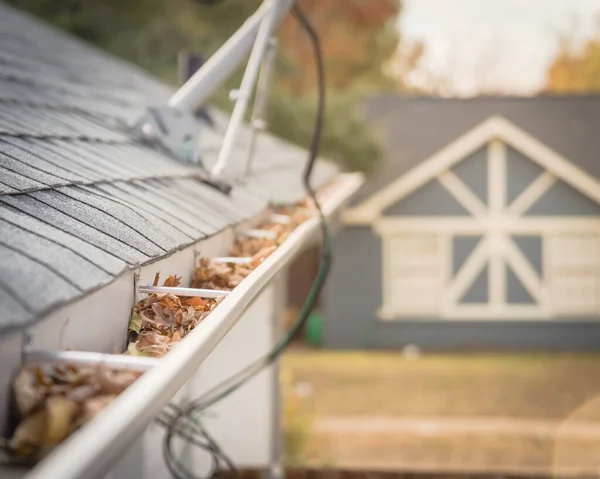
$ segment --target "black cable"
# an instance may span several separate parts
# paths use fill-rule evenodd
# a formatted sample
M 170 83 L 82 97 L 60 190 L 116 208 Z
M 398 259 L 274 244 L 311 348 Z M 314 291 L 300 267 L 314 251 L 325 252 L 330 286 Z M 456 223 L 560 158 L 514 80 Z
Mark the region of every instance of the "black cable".
M 208 479 L 213 477 L 222 469 L 221 465 L 225 465 L 230 471 L 230 477 L 238 477 L 238 472 L 234 465 L 232 460 L 222 451 L 216 442 L 204 427 L 199 420 L 192 418 L 185 418 L 188 420 L 183 424 L 180 423 L 176 435 L 188 443 L 206 452 L 211 458 L 211 466 L 209 474 L 202 479 Z M 177 477 L 194 478 L 200 476 L 193 476 L 187 472 L 184 466 L 174 457 L 172 443 L 174 437 L 171 437 L 169 441 L 163 444 L 163 453 L 165 457 L 165 462 L 172 476 Z M 169 404 L 166 409 L 156 420 L 161 425 L 166 428 L 169 428 L 174 419 L 173 414 L 180 412 L 180 409 L 175 405 Z M 167 410 L 171 408 L 173 412 Z
M 162 423 L 167 429 L 163 444 L 163 452 L 167 466 L 175 479 L 204 479 L 189 472 L 173 454 L 173 439 L 177 435 L 212 453 L 214 468 L 215 464 L 214 460 L 218 456 L 227 463 L 222 452 L 206 434 L 195 416 L 210 406 L 236 390 L 278 358 L 306 322 L 325 283 L 331 264 L 331 236 L 327 222 L 310 181 L 318 155 L 324 119 L 325 99 L 325 75 L 321 47 L 317 33 L 300 7 L 296 3 L 291 12 L 309 37 L 315 56 L 318 87 L 318 99 L 314 130 L 309 149 L 307 164 L 303 174 L 303 185 L 318 212 L 323 239 L 323 244 L 319 269 L 308 296 L 294 324 L 280 342 L 274 347 L 272 351 L 198 398 L 180 407 L 172 406 L 173 411 L 165 418 L 161 418 Z M 198 435 L 207 439 L 207 445 L 196 440 Z M 229 460 L 229 466 L 235 474 L 234 466 Z M 192 434 L 185 431 L 191 427 Z M 196 428 L 201 427 L 202 435 Z M 212 474 L 217 472 L 213 469 Z

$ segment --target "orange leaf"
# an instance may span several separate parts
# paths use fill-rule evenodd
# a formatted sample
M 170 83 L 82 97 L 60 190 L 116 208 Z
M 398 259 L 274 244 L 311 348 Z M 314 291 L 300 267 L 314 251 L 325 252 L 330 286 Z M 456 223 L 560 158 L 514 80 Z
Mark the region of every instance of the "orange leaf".
M 206 301 L 199 297 L 189 297 L 184 300 L 183 300 L 182 304 L 186 306 L 204 306 L 208 303 Z
M 165 281 L 163 284 L 164 287 L 176 287 L 180 285 L 180 281 L 181 277 L 177 277 L 176 275 L 170 275 Z

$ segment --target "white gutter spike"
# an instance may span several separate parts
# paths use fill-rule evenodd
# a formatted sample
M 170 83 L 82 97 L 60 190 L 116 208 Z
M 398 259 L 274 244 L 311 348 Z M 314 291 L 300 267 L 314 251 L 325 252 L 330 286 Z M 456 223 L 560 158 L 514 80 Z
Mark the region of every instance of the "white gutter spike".
M 102 411 L 98 417 L 74 433 L 59 447 L 26 475 L 28 479 L 46 479 L 50 478 L 71 479 L 98 479 L 104 476 L 183 386 L 196 372 L 198 368 L 277 273 L 289 264 L 319 230 L 319 217 L 312 217 L 297 227 L 284 243 L 268 257 L 225 298 L 203 321 L 200 327 L 194 329 L 171 351 L 160 360 L 156 367 L 144 374 Z M 323 203 L 323 211 L 326 216 L 330 216 L 355 193 L 364 180 L 361 174 L 343 174 L 337 183 L 337 187 Z
M 271 221 L 275 223 L 286 225 L 290 224 L 292 220 L 290 216 L 281 214 L 274 214 L 269 217 L 270 221 Z
M 237 264 L 250 264 L 254 258 L 250 257 L 216 257 L 211 259 L 212 263 L 222 264 L 226 264 L 230 263 Z
M 248 238 L 267 239 L 271 239 L 273 240 L 277 239 L 277 233 L 273 231 L 268 230 L 254 229 L 250 229 L 240 233 Z
M 226 296 L 231 292 L 224 290 L 215 290 L 194 288 L 155 286 L 139 286 L 139 292 L 143 294 L 173 294 L 177 296 L 211 298 L 218 298 Z
M 129 370 L 144 372 L 154 367 L 158 364 L 159 359 L 148 357 L 119 354 L 106 354 L 93 352 L 79 351 L 30 350 L 24 352 L 24 363 L 29 364 L 48 363 L 77 365 L 81 366 L 92 365 L 99 365 L 103 364 L 112 369 Z
M 278 6 L 278 0 L 268 4 L 268 9 L 260 24 L 256 39 L 236 97 L 236 102 L 232 112 L 230 120 L 224 136 L 217 160 L 211 171 L 212 175 L 216 177 L 220 176 L 227 165 L 235 144 L 240 126 L 243 122 L 247 107 L 259 73 L 263 57 L 268 47 L 270 38 L 273 31 L 279 20 L 276 15 Z

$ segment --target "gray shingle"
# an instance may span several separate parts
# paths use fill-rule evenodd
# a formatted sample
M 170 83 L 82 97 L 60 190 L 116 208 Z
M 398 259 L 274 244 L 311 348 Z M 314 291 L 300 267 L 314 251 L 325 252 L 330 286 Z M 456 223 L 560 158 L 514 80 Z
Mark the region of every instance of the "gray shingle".
M 72 172 L 79 177 L 83 178 L 87 182 L 94 182 L 102 179 L 106 179 L 106 175 L 98 168 L 93 165 L 88 165 L 80 161 L 76 161 L 62 152 L 58 153 L 53 150 L 51 145 L 46 140 L 32 139 L 26 139 L 11 137 L 1 137 L 2 141 L 18 148 L 23 151 L 53 164 L 54 165 L 59 165 Z
M 167 215 L 171 216 L 182 224 L 180 225 L 196 237 L 206 236 L 217 230 L 213 227 L 207 225 L 204 221 L 200 221 L 196 215 L 197 212 L 189 212 L 187 208 L 182 208 L 179 203 L 172 201 L 169 196 L 156 188 L 145 188 L 135 183 L 115 182 L 111 186 L 138 199 L 158 211 L 162 211 Z
M 43 188 L 45 185 L 20 174 L 10 170 L 0 165 L 0 180 L 6 185 L 18 191 L 24 191 Z
M 20 328 L 27 323 L 32 313 L 26 309 L 15 297 L 13 293 L 2 288 L 2 284 L 0 284 L 0 303 L 2 310 L 2 330 L 9 330 L 15 328 Z
M 64 184 L 65 180 L 61 178 L 43 171 L 24 162 L 16 160 L 13 158 L 1 152 L 0 153 L 0 166 L 6 169 L 30 179 L 34 180 L 46 186 L 52 186 Z
M 50 306 L 67 301 L 80 294 L 80 290 L 73 286 L 42 264 L 6 246 L 0 249 L 0 263 L 2 267 L 2 276 L 0 280 L 0 288 L 5 290 L 23 306 L 27 305 L 27 309 L 34 313 L 39 314 L 47 310 Z M 15 323 L 15 318 L 7 317 L 9 323 Z
M 204 228 L 211 228 L 207 231 L 215 232 L 229 225 L 231 221 L 220 211 L 215 211 L 208 205 L 200 203 L 197 198 L 186 196 L 182 191 L 185 187 L 187 181 L 165 180 L 152 180 L 144 182 L 138 181 L 130 183 L 142 190 L 150 193 L 154 196 L 160 198 L 181 210 L 189 213 L 195 222 L 202 221 Z
M 39 181 L 49 184 L 54 184 L 54 182 L 62 183 L 66 182 L 68 183 L 86 181 L 86 178 L 70 171 L 52 162 L 47 159 L 42 159 L 16 146 L 10 142 L 4 141 L 0 137 L 0 153 L 10 157 L 31 168 L 34 168 L 53 176 L 45 180 L 41 178 L 33 178 Z M 48 156 L 44 155 L 45 158 Z
M 0 182 L 0 194 L 6 194 L 15 193 L 19 191 L 5 184 L 1 181 Z
M 125 192 L 119 190 L 111 185 L 105 184 L 104 185 L 84 186 L 82 188 L 87 191 L 119 203 L 124 205 L 140 214 L 153 223 L 155 227 L 166 233 L 176 241 L 178 245 L 185 244 L 193 241 L 197 234 L 195 231 L 186 230 L 182 223 L 162 210 L 151 208 L 148 204 Z
M 149 259 L 149 257 L 128 245 L 84 223 L 64 214 L 55 208 L 37 200 L 27 195 L 16 195 L 10 196 L 0 196 L 0 202 L 7 204 L 39 220 L 59 229 L 93 245 L 115 256 L 132 265 L 139 264 Z
M 91 244 L 61 230 L 38 220 L 28 214 L 13 208 L 4 204 L 0 204 L 0 218 L 5 221 L 15 225 L 26 231 L 38 234 L 55 242 L 65 247 L 88 259 L 91 263 L 110 274 L 115 275 L 123 271 L 126 267 L 126 263 L 122 260 L 96 247 Z
M 33 192 L 29 194 L 34 198 L 50 206 L 76 220 L 120 241 L 124 244 L 128 245 L 147 256 L 152 257 L 165 253 L 162 249 L 145 236 L 145 232 L 138 232 L 121 220 L 116 217 L 111 211 L 107 212 L 103 211 L 99 208 L 85 204 L 70 197 L 63 193 L 62 187 L 60 191 L 48 190 Z
M 133 208 L 102 195 L 95 194 L 77 187 L 67 187 L 58 189 L 60 192 L 87 205 L 92 206 L 103 211 L 109 211 L 112 216 L 122 223 L 127 225 L 137 231 L 144 232 L 144 235 L 156 245 L 165 251 L 177 248 L 179 245 L 168 233 L 158 228 L 154 224 L 139 213 Z
M 4 221 L 0 220 L 0 246 L 10 247 L 44 265 L 56 275 L 80 290 L 93 289 L 112 280 L 112 276 L 97 267 L 84 257 L 38 234 L 32 233 Z
M 174 198 L 183 202 L 187 202 L 195 209 L 201 213 L 208 223 L 217 226 L 225 220 L 230 224 L 239 220 L 245 216 L 242 213 L 236 210 L 230 198 L 199 182 L 192 181 L 190 182 L 181 182 L 180 187 L 169 193 Z M 166 190 L 168 190 L 168 180 L 154 180 L 151 185 L 159 184 Z M 213 192 L 220 196 L 220 201 L 215 201 L 210 193 Z

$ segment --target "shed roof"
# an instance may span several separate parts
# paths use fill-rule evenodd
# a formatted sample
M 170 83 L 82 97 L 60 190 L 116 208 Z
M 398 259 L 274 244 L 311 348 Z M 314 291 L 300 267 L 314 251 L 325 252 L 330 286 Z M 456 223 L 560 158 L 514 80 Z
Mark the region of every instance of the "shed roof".
M 303 150 L 273 137 L 262 136 L 258 143 L 254 172 L 246 186 L 239 186 L 227 197 L 196 179 L 197 169 L 177 162 L 130 137 L 125 124 L 140 115 L 146 106 L 166 101 L 173 90 L 139 70 L 0 2 L 0 306 L 0 331 L 27 326 L 56 307 L 74 300 L 112 281 L 125 271 L 160 258 L 261 212 L 272 201 L 298 201 L 304 194 L 301 183 L 301 173 L 306 157 Z M 215 161 L 227 120 L 223 113 L 216 111 L 211 113 L 216 122 L 214 130 L 206 126 L 201 131 L 202 154 L 207 164 Z M 336 168 L 322 162 L 317 169 L 314 182 L 317 187 L 335 174 Z M 249 131 L 245 130 L 233 156 L 242 162 L 246 157 Z
M 516 97 L 477 97 L 469 99 L 449 99 L 426 97 L 406 97 L 391 95 L 382 95 L 370 99 L 366 105 L 366 117 L 381 137 L 387 152 L 387 163 L 363 187 L 353 198 L 353 204 L 360 203 L 488 118 L 501 115 L 594 177 L 600 179 L 600 162 L 596 157 L 600 142 L 600 137 L 597 130 L 600 123 L 600 95 Z

